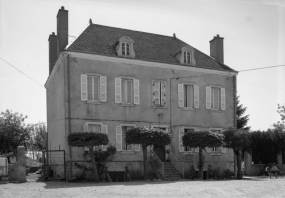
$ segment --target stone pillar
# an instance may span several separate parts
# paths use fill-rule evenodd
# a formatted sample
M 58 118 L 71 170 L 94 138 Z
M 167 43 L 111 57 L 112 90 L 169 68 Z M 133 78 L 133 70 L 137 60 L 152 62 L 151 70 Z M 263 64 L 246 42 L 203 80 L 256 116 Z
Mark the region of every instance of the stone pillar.
M 26 162 L 25 151 L 25 147 L 23 146 L 18 146 L 17 151 L 17 165 L 13 166 L 9 168 L 8 177 L 10 181 L 13 181 L 26 182 Z
M 244 161 L 245 174 L 247 175 L 251 175 L 252 161 L 252 157 L 249 153 L 245 152 Z

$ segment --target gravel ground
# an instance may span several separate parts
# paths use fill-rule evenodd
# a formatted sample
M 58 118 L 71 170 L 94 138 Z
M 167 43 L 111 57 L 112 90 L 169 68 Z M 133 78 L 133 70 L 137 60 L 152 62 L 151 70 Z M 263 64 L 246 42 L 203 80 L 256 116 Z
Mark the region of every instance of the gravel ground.
M 178 197 L 214 197 L 218 198 L 227 197 L 259 197 L 257 198 L 266 197 L 285 197 L 285 178 L 271 179 L 268 178 L 254 177 L 241 180 L 227 180 L 191 181 L 187 180 L 179 181 L 143 182 L 123 182 L 101 183 L 97 184 L 91 183 L 71 183 L 55 181 L 42 182 L 36 181 L 39 175 L 30 174 L 26 183 L 16 183 L 0 184 L 0 197 L 7 198 L 13 197 L 14 198 L 18 197 L 31 198 L 35 197 L 39 198 L 54 197 L 93 197 L 107 197 L 105 198 L 114 197 L 118 198 L 139 197 L 169 197 L 173 198 Z

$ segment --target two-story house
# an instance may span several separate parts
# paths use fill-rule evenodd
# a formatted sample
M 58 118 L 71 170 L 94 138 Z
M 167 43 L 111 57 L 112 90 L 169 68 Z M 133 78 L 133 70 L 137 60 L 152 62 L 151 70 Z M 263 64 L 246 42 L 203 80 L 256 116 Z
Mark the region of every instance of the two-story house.
M 159 127 L 170 133 L 172 138 L 171 145 L 162 148 L 154 145 L 153 150 L 161 161 L 171 160 L 180 174 L 187 173 L 192 165 L 197 168 L 198 155 L 195 149 L 185 148 L 182 143 L 182 136 L 190 131 L 209 130 L 220 132 L 229 127 L 235 127 L 236 123 L 235 109 L 236 87 L 236 78 L 237 72 L 224 64 L 223 51 L 223 38 L 217 35 L 210 42 L 210 57 L 174 36 L 167 36 L 94 24 L 90 21 L 90 25 L 72 42 L 68 44 L 68 11 L 63 7 L 58 11 L 57 20 L 57 36 L 53 32 L 49 37 L 49 76 L 45 85 L 47 92 L 47 114 L 48 150 L 65 150 L 68 177 L 76 174 L 77 170 L 73 163 L 83 161 L 84 148 L 70 147 L 67 142 L 68 135 L 74 132 L 81 132 L 85 131 L 107 133 L 111 145 L 116 146 L 117 151 L 111 162 L 107 164 L 109 170 L 124 171 L 126 166 L 131 170 L 143 170 L 142 151 L 139 145 L 126 145 L 125 140 L 126 131 L 133 127 Z M 209 165 L 219 167 L 221 171 L 228 169 L 233 170 L 233 163 L 234 159 L 232 150 L 223 148 L 207 148 L 204 153 L 205 161 L 204 168 L 206 172 Z M 63 170 L 55 170 L 55 175 L 63 175 Z M 183 163 L 183 167 L 176 162 Z

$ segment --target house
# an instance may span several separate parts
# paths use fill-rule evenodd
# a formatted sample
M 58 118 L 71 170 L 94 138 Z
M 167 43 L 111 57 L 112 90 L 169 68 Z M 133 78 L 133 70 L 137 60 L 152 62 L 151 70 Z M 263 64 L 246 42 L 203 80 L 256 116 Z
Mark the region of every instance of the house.
M 47 92 L 47 114 L 48 150 L 64 150 L 66 154 L 67 174 L 68 178 L 77 173 L 74 163 L 83 161 L 83 148 L 68 147 L 67 138 L 70 133 L 85 131 L 107 133 L 111 144 L 117 147 L 117 153 L 108 164 L 108 170 L 124 171 L 126 166 L 131 170 L 142 170 L 142 151 L 139 145 L 126 145 L 125 140 L 125 132 L 134 126 L 159 127 L 170 133 L 172 137 L 171 145 L 162 148 L 154 145 L 153 150 L 160 159 L 165 162 L 169 157 L 178 172 L 187 174 L 191 166 L 197 167 L 198 156 L 195 150 L 183 147 L 181 139 L 184 134 L 190 131 L 209 130 L 220 132 L 225 129 L 236 125 L 235 107 L 236 89 L 236 78 L 237 72 L 224 64 L 223 51 L 223 38 L 217 35 L 210 42 L 210 57 L 174 36 L 166 36 L 94 24 L 90 21 L 90 25 L 72 42 L 68 44 L 68 11 L 61 7 L 57 16 L 57 36 L 53 32 L 49 37 L 49 76 L 45 85 Z M 221 171 L 228 169 L 233 170 L 233 150 L 224 148 L 207 148 L 205 154 L 205 172 L 210 164 L 212 168 L 219 167 Z M 63 170 L 55 170 L 55 175 L 63 175 Z M 173 162 L 183 162 L 183 167 Z

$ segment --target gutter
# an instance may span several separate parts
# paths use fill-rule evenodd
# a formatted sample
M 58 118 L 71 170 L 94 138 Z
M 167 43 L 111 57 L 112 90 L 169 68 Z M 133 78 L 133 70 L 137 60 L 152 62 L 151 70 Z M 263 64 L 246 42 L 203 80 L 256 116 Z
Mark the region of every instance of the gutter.
M 68 135 L 72 134 L 71 133 L 71 109 L 70 92 L 70 56 L 71 55 L 67 54 L 67 94 L 68 110 L 68 117 L 67 115 L 68 122 Z M 70 177 L 72 177 L 72 148 L 73 147 L 69 146 L 69 156 L 70 164 L 70 168 L 69 173 L 70 171 Z M 66 179 L 67 181 L 67 178 Z

